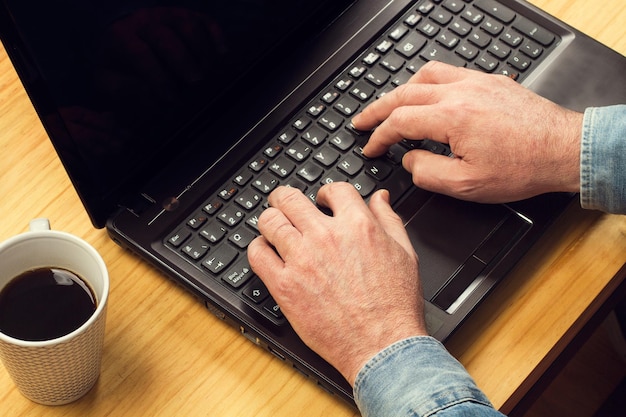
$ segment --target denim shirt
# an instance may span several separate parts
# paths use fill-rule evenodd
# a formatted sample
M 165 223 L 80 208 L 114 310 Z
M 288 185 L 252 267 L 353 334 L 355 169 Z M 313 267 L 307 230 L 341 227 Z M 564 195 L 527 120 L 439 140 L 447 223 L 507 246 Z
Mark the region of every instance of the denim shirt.
M 354 388 L 355 401 L 364 417 L 434 416 L 439 417 L 483 416 L 502 416 L 490 403 L 460 363 L 448 353 L 444 346 L 432 337 L 412 337 L 398 342 L 388 347 L 367 362 L 357 376 Z M 581 147 L 581 181 L 580 200 L 582 207 L 616 213 L 626 213 L 626 105 L 590 108 L 585 111 Z
M 612 213 L 626 214 L 626 105 L 617 105 L 613 106 L 586 109 L 584 116 L 583 131 L 581 143 L 581 175 L 580 203 L 583 208 L 599 210 Z
M 354 388 L 355 402 L 364 417 L 436 416 L 441 417 L 482 416 L 504 416 L 494 409 L 487 398 L 478 388 L 463 366 L 449 354 L 443 345 L 432 337 L 422 336 L 405 339 L 389 346 L 367 362 L 357 376 Z

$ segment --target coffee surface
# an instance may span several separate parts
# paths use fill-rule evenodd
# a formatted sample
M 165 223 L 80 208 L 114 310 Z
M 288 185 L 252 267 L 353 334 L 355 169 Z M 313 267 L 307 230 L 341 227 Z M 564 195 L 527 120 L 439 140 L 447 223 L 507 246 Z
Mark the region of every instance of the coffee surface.
M 40 341 L 54 339 L 70 333 L 78 328 L 89 319 L 96 309 L 96 300 L 89 286 L 77 275 L 67 270 L 58 268 L 40 268 L 28 271 L 12 279 L 0 292 L 0 331 L 5 334 L 14 338 L 29 341 Z

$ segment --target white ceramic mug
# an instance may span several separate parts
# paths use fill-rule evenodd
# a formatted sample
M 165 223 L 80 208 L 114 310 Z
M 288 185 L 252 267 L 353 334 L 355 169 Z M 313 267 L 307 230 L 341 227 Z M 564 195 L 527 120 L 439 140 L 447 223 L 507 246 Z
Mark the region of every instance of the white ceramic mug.
M 69 270 L 85 280 L 92 290 L 96 299 L 96 308 L 94 313 L 76 330 L 54 339 L 39 341 L 20 340 L 5 334 L 0 329 L 0 358 L 11 377 L 22 394 L 33 401 L 47 405 L 60 405 L 74 401 L 86 394 L 95 385 L 100 373 L 109 286 L 108 272 L 104 261 L 95 249 L 85 241 L 75 236 L 64 232 L 51 230 L 47 219 L 36 219 L 30 222 L 30 231 L 20 234 L 0 243 L 0 291 L 14 278 L 24 272 L 41 267 L 54 267 Z

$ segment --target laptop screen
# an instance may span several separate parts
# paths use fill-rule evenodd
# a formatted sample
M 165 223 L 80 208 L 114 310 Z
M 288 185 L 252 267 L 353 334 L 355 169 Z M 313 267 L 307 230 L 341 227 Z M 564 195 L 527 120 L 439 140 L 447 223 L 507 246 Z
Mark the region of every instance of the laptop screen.
M 185 143 L 174 143 L 178 133 L 197 119 L 219 118 L 220 108 L 226 105 L 250 105 L 237 102 L 235 91 L 245 87 L 246 75 L 263 76 L 260 72 L 272 70 L 272 65 L 256 65 L 270 62 L 274 55 L 306 44 L 307 39 L 330 22 L 339 7 L 344 7 L 352 1 L 254 0 L 233 0 L 222 2 L 202 0 L 169 1 L 147 0 L 72 0 L 54 1 L 32 0 L 5 0 L 0 30 L 7 31 L 3 37 L 14 40 L 8 52 L 18 51 L 21 64 L 16 64 L 25 82 L 25 86 L 68 172 L 93 218 L 93 210 L 112 211 L 112 206 L 126 193 L 133 192 L 161 166 L 163 152 L 169 156 Z M 221 138 L 210 143 L 207 166 L 231 147 L 237 138 Z

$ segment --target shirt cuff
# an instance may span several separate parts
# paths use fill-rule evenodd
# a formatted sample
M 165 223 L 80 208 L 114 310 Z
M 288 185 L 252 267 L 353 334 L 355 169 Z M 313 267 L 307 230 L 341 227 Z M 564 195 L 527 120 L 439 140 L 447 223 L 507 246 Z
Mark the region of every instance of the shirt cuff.
M 371 417 L 378 416 L 421 416 L 430 415 L 453 406 L 469 402 L 485 407 L 496 414 L 487 398 L 478 388 L 463 366 L 449 354 L 443 345 L 432 337 L 423 336 L 406 339 L 389 346 L 366 363 L 357 376 L 354 388 L 355 401 L 363 416 Z
M 583 208 L 601 210 L 606 212 L 626 214 L 626 160 L 626 104 L 585 109 L 581 142 L 580 197 L 580 203 Z

